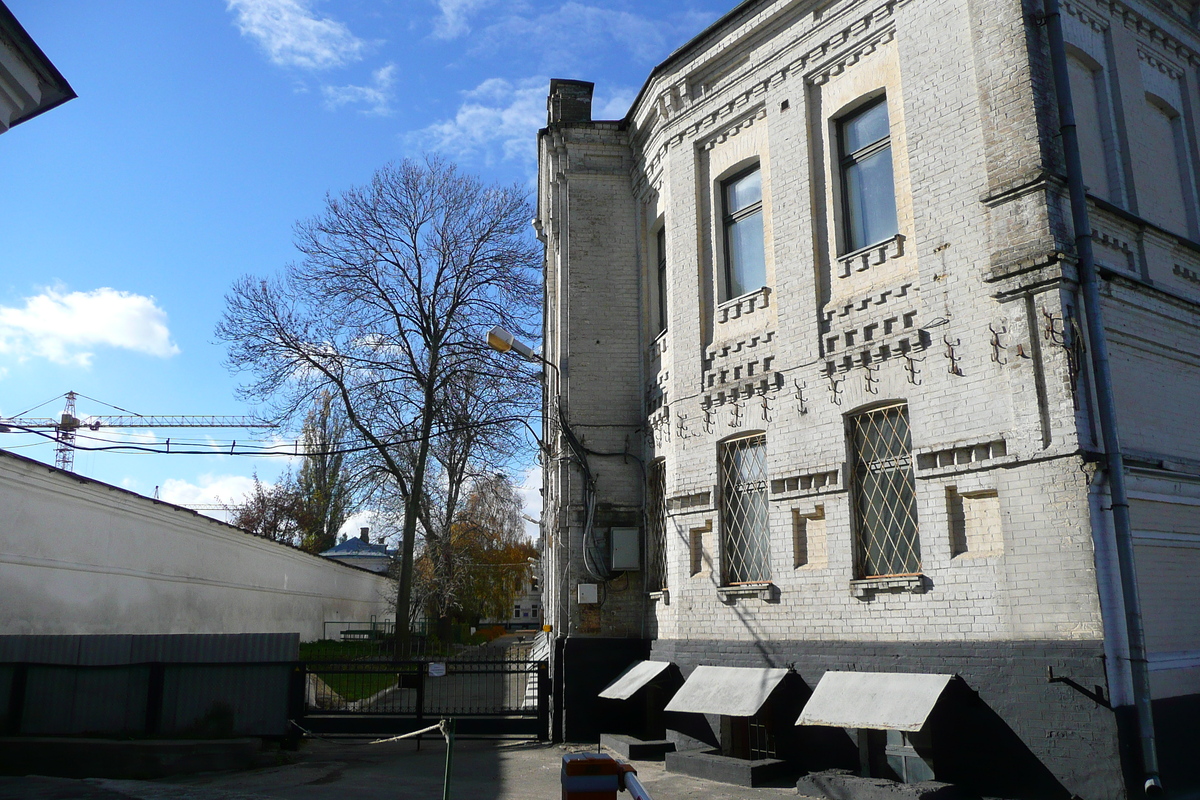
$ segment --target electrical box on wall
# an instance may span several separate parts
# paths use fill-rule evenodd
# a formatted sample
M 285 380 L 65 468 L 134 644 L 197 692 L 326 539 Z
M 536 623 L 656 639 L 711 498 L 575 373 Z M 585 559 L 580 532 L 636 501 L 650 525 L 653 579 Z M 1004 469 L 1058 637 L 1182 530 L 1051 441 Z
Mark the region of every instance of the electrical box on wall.
M 640 529 L 635 527 L 613 527 L 610 535 L 611 551 L 611 568 L 615 571 L 635 571 L 640 569 Z
M 598 584 L 588 583 L 586 584 L 577 584 L 578 604 L 595 604 L 599 602 Z

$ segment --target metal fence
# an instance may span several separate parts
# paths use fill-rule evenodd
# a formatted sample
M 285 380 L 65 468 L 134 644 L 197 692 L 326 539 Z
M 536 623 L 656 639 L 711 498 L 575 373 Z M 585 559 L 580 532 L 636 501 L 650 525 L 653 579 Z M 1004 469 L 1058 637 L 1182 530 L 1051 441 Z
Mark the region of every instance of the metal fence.
M 303 663 L 304 717 L 297 723 L 311 732 L 351 734 L 400 733 L 418 728 L 427 720 L 453 717 L 462 736 L 513 736 L 544 739 L 548 733 L 549 686 L 547 662 L 529 660 L 527 648 L 509 656 L 452 658 L 445 660 L 386 660 L 375 658 L 348 660 L 311 660 Z

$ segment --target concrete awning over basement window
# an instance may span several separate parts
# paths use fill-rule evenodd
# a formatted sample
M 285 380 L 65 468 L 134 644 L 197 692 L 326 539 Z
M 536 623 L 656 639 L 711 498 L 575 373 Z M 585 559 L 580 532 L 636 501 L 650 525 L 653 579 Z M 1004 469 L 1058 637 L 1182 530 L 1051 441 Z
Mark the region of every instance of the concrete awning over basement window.
M 946 674 L 925 674 L 831 671 L 824 674 L 795 724 L 907 731 L 915 732 L 921 729 L 947 686 L 954 676 Z
M 756 714 L 774 690 L 788 673 L 788 669 L 743 668 L 708 666 L 699 666 L 687 679 L 685 683 L 666 706 L 665 711 L 702 713 L 746 717 Z
M 599 693 L 598 697 L 610 699 L 627 699 L 652 681 L 671 665 L 671 662 L 642 660 L 634 662 L 624 673 Z

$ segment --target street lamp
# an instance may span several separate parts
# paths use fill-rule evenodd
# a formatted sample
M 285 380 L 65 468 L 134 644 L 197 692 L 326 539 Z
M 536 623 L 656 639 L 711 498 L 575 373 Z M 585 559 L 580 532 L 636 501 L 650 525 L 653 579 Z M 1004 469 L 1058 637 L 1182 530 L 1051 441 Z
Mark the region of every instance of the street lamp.
M 497 351 L 503 353 L 513 351 L 530 361 L 537 361 L 541 360 L 530 347 L 516 339 L 514 335 L 501 326 L 495 326 L 487 333 L 486 340 L 488 345 Z

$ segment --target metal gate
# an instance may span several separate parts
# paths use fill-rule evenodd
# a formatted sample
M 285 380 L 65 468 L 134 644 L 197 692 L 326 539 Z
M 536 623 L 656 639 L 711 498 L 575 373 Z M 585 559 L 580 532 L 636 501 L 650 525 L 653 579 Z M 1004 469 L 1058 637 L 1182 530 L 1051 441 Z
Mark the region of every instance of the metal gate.
M 308 660 L 297 665 L 292 684 L 292 716 L 298 726 L 315 734 L 360 735 L 395 735 L 422 728 L 443 718 L 455 718 L 457 735 L 470 737 L 547 739 L 549 730 L 549 683 L 547 662 L 531 660 L 525 652 L 513 656 L 460 657 L 444 659 L 394 660 L 378 657 L 336 660 Z

